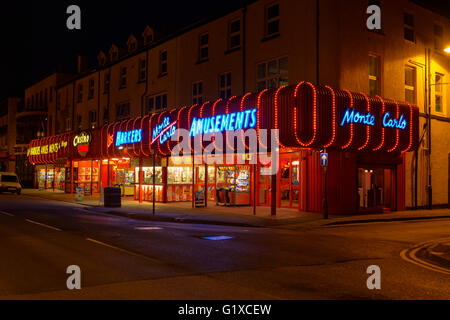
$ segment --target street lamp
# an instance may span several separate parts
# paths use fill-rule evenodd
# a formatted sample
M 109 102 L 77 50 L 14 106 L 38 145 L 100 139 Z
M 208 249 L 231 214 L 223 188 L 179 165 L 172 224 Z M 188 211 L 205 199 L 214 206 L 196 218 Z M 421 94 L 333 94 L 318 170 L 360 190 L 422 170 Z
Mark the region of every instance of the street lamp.
M 444 52 L 449 53 L 450 53 L 450 47 L 448 47 L 444 49 Z

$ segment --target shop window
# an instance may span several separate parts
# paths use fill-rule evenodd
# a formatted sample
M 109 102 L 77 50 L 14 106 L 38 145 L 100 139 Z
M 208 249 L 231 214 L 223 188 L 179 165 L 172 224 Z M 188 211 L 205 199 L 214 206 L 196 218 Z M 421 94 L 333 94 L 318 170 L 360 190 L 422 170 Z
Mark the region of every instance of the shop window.
M 369 94 L 372 95 L 380 95 L 381 89 L 380 80 L 380 57 L 375 55 L 369 55 Z
M 279 4 L 274 4 L 267 7 L 266 6 L 265 15 L 265 36 L 268 37 L 279 34 L 279 24 L 280 20 L 279 13 Z
M 159 66 L 160 76 L 166 75 L 168 71 L 167 66 L 167 61 L 168 59 L 167 54 L 167 50 L 164 50 L 160 52 L 159 62 Z
M 436 73 L 435 76 L 435 112 L 437 112 L 442 113 L 443 111 L 443 89 L 442 91 L 443 79 L 444 75 L 439 73 Z
M 193 104 L 202 104 L 203 102 L 203 83 L 204 82 L 201 81 L 193 83 L 192 96 L 192 100 Z
M 200 35 L 199 40 L 199 62 L 207 60 L 209 55 L 209 35 L 208 33 L 204 33 Z
M 228 49 L 230 50 L 238 48 L 241 46 L 241 21 L 242 20 L 238 19 L 234 20 L 229 23 L 228 38 Z
M 192 171 L 192 167 L 190 166 L 186 166 L 184 167 L 168 167 L 168 184 L 192 184 L 192 178 L 193 176 Z
M 434 48 L 439 51 L 441 51 L 443 48 L 444 50 L 443 41 L 443 27 L 440 25 L 435 24 L 434 27 Z
M 219 75 L 219 97 L 223 99 L 230 98 L 231 96 L 231 72 L 227 72 L 229 73 L 224 73 Z
M 266 62 L 260 63 L 257 66 L 257 91 L 261 91 L 265 89 L 272 89 L 288 85 L 288 57 L 284 57 Z
M 410 103 L 415 104 L 416 102 L 416 68 L 411 66 L 405 66 L 405 100 Z
M 408 13 L 404 13 L 404 39 L 408 41 L 416 43 L 415 42 L 415 28 L 414 17 L 412 14 Z

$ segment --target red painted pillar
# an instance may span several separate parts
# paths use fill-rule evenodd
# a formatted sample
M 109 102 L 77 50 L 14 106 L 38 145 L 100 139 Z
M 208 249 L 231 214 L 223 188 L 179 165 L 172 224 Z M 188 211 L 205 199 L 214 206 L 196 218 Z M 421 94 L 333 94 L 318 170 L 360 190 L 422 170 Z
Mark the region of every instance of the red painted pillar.
M 162 201 L 163 203 L 167 203 L 167 196 L 168 182 L 167 184 L 168 176 L 168 170 L 167 165 L 163 166 L 162 167 Z M 161 161 L 163 160 L 162 158 Z
M 138 188 L 140 189 L 138 190 L 139 196 L 139 203 L 142 203 L 142 183 L 144 175 L 143 174 L 143 168 L 142 170 L 143 160 L 141 155 L 139 158 L 139 170 L 138 174 L 139 184 Z

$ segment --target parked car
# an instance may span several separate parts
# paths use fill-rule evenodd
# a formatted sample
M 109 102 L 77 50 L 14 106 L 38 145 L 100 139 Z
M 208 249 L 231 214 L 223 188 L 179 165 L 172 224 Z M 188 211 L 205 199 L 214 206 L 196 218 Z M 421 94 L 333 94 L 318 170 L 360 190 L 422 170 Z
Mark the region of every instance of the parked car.
M 16 173 L 6 172 L 0 172 L 0 193 L 2 192 L 6 192 L 17 193 L 17 195 L 20 195 L 22 187 L 20 183 L 19 179 Z

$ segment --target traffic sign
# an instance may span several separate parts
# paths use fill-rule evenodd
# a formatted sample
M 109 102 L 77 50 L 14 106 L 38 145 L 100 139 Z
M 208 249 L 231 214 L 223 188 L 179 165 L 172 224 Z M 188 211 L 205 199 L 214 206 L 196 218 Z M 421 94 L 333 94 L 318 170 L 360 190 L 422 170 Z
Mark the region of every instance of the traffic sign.
M 320 162 L 321 166 L 322 166 L 326 167 L 328 163 L 328 153 L 321 153 L 320 158 Z

